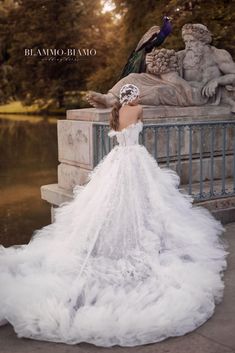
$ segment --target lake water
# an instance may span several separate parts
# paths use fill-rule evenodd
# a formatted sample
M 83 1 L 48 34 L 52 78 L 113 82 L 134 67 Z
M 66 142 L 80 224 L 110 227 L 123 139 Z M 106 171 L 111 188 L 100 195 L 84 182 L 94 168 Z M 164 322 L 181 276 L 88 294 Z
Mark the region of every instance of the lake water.
M 23 244 L 28 243 L 34 230 L 42 227 L 50 223 L 50 205 L 45 201 L 41 199 L 40 186 L 57 182 L 57 169 L 58 161 L 57 138 L 57 117 L 48 117 L 21 115 L 4 115 L 0 114 L 0 200 L 0 244 L 7 246 L 15 244 Z

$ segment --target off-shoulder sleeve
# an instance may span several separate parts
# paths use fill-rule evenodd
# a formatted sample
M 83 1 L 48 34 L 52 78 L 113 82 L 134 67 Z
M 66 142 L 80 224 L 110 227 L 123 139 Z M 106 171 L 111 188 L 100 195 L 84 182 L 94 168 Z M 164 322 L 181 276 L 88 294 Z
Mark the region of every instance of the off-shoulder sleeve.
M 143 128 L 143 122 L 141 121 L 139 121 L 138 126 L 138 132 L 141 132 Z
M 108 132 L 108 136 L 111 137 L 115 136 L 116 135 L 116 131 L 112 129 Z

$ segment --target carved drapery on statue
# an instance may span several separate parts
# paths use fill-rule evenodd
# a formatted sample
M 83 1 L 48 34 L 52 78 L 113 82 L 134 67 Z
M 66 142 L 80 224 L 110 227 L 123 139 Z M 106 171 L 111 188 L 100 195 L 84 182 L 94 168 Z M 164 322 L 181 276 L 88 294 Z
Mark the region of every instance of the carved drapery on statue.
M 112 93 L 117 98 L 122 85 L 129 83 L 134 84 L 140 88 L 140 96 L 141 104 L 148 105 L 165 105 L 182 106 L 201 105 L 206 103 L 207 99 L 202 97 L 199 90 L 196 88 L 190 87 L 187 83 L 185 84 L 180 83 L 180 80 L 173 81 L 173 75 L 171 75 L 172 80 L 163 79 L 153 75 L 145 73 L 138 74 L 132 73 L 118 82 L 108 93 Z

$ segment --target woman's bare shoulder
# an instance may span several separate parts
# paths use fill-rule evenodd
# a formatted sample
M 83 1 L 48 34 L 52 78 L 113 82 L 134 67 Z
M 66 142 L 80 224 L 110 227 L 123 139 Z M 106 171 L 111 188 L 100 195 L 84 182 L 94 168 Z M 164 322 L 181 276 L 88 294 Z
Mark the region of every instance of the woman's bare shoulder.
M 120 112 L 125 114 L 127 112 L 129 114 L 131 112 L 135 114 L 136 113 L 138 114 L 143 111 L 143 107 L 140 105 L 136 105 L 130 106 L 132 105 L 127 105 L 125 106 L 120 108 Z
M 125 106 L 125 108 L 120 111 L 119 116 L 119 127 L 120 129 L 124 128 L 130 124 L 138 121 L 141 120 L 141 112 L 139 104 L 134 106 Z

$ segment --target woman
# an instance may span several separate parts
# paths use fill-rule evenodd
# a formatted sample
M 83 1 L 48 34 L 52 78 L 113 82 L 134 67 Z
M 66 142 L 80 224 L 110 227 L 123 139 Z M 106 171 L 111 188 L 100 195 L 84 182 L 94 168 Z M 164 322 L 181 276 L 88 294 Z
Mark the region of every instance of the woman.
M 168 337 L 182 335 L 193 330 L 212 316 L 216 304 L 222 300 L 224 285 L 222 279 L 222 272 L 226 267 L 226 257 L 225 244 L 221 237 L 224 227 L 203 207 L 192 207 L 192 197 L 179 191 L 179 176 L 170 169 L 160 169 L 156 161 L 138 141 L 139 134 L 143 127 L 142 116 L 142 109 L 138 104 L 139 90 L 136 86 L 127 84 L 120 89 L 120 104 L 113 109 L 109 137 L 116 136 L 118 143 L 90 174 L 90 180 L 83 190 L 74 189 L 74 200 L 63 204 L 56 211 L 54 223 L 35 231 L 31 243 L 19 247 L 1 248 L 0 265 L 0 320 L 4 323 L 10 322 L 19 337 L 26 337 L 35 339 L 74 344 L 85 341 L 100 346 L 134 346 L 161 341 Z

